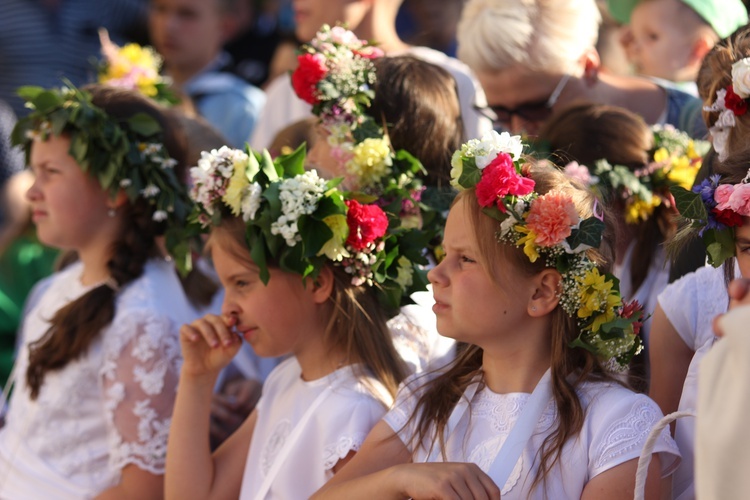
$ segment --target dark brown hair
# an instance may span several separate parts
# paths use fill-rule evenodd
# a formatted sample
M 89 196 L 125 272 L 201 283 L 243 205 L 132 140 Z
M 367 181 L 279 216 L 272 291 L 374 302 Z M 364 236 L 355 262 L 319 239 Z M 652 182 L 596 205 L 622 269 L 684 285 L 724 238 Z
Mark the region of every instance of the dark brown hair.
M 59 309 L 50 320 L 50 327 L 44 335 L 29 346 L 29 363 L 26 378 L 31 391 L 31 398 L 36 399 L 47 373 L 62 368 L 85 353 L 103 329 L 110 324 L 115 314 L 117 290 L 140 277 L 149 258 L 161 254 L 155 238 L 163 232 L 163 224 L 152 220 L 152 209 L 146 200 L 139 199 L 135 202 L 127 202 L 121 209 L 124 213 L 120 237 L 113 244 L 107 266 L 115 286 L 100 285 Z M 171 156 L 178 161 L 178 168 L 184 168 L 183 140 L 176 132 L 177 128 L 165 116 L 160 107 L 148 99 L 135 92 L 98 85 L 85 87 L 92 95 L 94 104 L 102 109 L 114 120 L 122 120 L 139 113 L 144 113 L 152 117 L 161 125 L 164 136 L 163 143 Z
M 553 152 L 552 159 L 560 168 L 572 160 L 592 168 L 597 160 L 606 159 L 610 164 L 626 166 L 632 171 L 644 168 L 650 160 L 650 151 L 653 147 L 653 133 L 641 117 L 625 109 L 613 106 L 590 103 L 577 103 L 563 109 L 552 117 L 545 125 L 539 136 L 548 141 Z M 672 210 L 663 204 L 655 208 L 651 217 L 635 226 L 626 224 L 624 217 L 625 204 L 615 193 L 604 193 L 606 202 L 612 206 L 618 227 L 625 231 L 629 227 L 634 227 L 636 244 L 633 250 L 630 278 L 633 291 L 637 290 L 647 277 L 650 266 L 658 247 L 674 234 L 676 227 L 672 220 Z M 627 236 L 618 230 L 618 238 Z
M 559 304 L 551 313 L 551 369 L 554 400 L 557 408 L 557 426 L 545 440 L 539 452 L 541 460 L 534 486 L 540 483 L 559 460 L 564 444 L 582 430 L 585 413 L 575 389 L 586 380 L 615 381 L 596 356 L 585 349 L 569 347 L 570 342 L 580 334 L 576 319 L 568 315 Z M 436 439 L 444 449 L 446 425 L 453 409 L 469 384 L 481 370 L 483 353 L 480 347 L 471 345 L 441 374 L 427 384 L 410 419 L 417 423 L 417 432 L 413 438 L 414 446 L 427 439 L 434 443 Z M 498 243 L 496 238 L 501 223 L 483 213 L 473 188 L 459 192 L 454 204 L 463 203 L 470 215 L 471 226 L 476 238 L 481 264 L 495 281 L 501 280 L 503 266 L 512 266 L 532 277 L 546 268 L 542 258 L 532 264 L 519 247 Z M 581 218 L 592 216 L 595 199 L 592 193 L 567 179 L 565 175 L 549 165 L 538 164 L 531 167 L 530 174 L 536 183 L 535 190 L 541 195 L 553 189 L 561 190 L 572 197 Z M 599 250 L 587 250 L 589 257 L 605 272 L 612 257 L 611 247 L 612 235 L 606 232 Z
M 342 350 L 350 362 L 362 364 L 366 370 L 362 375 L 366 373 L 371 375 L 381 382 L 391 395 L 395 396 L 398 386 L 406 375 L 406 367 L 394 347 L 391 334 L 386 324 L 389 314 L 378 300 L 375 289 L 367 286 L 352 286 L 351 275 L 346 273 L 342 267 L 333 265 L 334 284 L 332 293 L 327 304 L 331 311 L 324 341 L 329 348 Z M 232 216 L 225 212 L 219 225 L 213 228 L 206 246 L 208 252 L 213 245 L 217 245 L 240 260 L 251 264 L 250 250 L 246 242 L 245 224 L 241 218 Z
M 447 70 L 412 56 L 380 57 L 374 61 L 377 75 L 377 82 L 374 89 L 375 97 L 367 113 L 386 129 L 395 150 L 404 149 L 420 160 L 428 172 L 426 185 L 447 185 L 450 180 L 450 163 L 453 152 L 460 148 L 463 137 L 463 125 L 455 80 Z

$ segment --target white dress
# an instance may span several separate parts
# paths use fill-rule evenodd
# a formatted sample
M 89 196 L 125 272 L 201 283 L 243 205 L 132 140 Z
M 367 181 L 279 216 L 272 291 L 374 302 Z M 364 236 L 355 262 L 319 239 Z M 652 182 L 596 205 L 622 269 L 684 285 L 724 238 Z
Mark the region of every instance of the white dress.
M 692 273 L 687 274 L 667 287 L 659 297 L 659 303 L 667 318 L 685 343 L 695 353 L 688 368 L 678 408 L 680 410 L 695 410 L 697 402 L 699 365 L 702 359 L 714 344 L 715 338 L 712 326 L 713 319 L 719 314 L 726 312 L 729 301 L 725 282 L 723 268 L 703 267 Z M 673 495 L 675 499 L 685 500 L 694 498 L 694 478 L 695 418 L 687 417 L 677 420 L 675 430 L 675 439 L 684 460 L 674 474 Z
M 263 394 L 257 406 L 257 419 L 243 476 L 240 499 L 255 499 L 264 480 L 286 441 L 318 396 L 331 386 L 332 390 L 314 411 L 288 455 L 282 458 L 283 463 L 264 498 L 296 500 L 308 498 L 333 476 L 332 468 L 351 451 L 357 451 L 370 430 L 384 415 L 393 400 L 383 386 L 371 378 L 367 379 L 372 389 L 356 376 L 352 367 L 344 367 L 322 378 L 308 382 L 301 379 L 301 367 L 293 356 L 283 362 L 271 372 L 263 388 Z
M 91 345 L 87 353 L 60 370 L 47 373 L 37 399 L 31 401 L 25 378 L 28 361 L 28 345 L 42 336 L 50 326 L 47 321 L 58 309 L 91 289 L 79 283 L 83 265 L 77 262 L 54 276 L 38 302 L 31 308 L 23 326 L 23 342 L 17 361 L 17 376 L 5 427 L 0 432 L 0 499 L 50 498 L 61 499 L 91 498 L 119 482 L 121 469 L 130 464 L 154 474 L 164 474 L 167 438 L 181 362 L 178 334 L 181 324 L 194 320 L 197 315 L 185 296 L 172 264 L 162 260 L 147 261 L 143 275 L 122 289 L 117 298 L 115 318 Z
M 492 122 L 480 114 L 475 107 L 486 106 L 486 98 L 480 84 L 469 68 L 464 63 L 441 52 L 427 47 L 411 47 L 404 52 L 397 54 L 390 53 L 389 56 L 410 55 L 441 67 L 450 73 L 456 81 L 464 129 L 464 140 L 480 137 L 492 129 Z M 291 84 L 291 77 L 286 73 L 272 80 L 266 88 L 266 103 L 260 114 L 250 142 L 251 147 L 256 150 L 268 148 L 278 133 L 287 126 L 311 116 L 311 106 L 296 95 Z
M 567 499 L 579 498 L 588 481 L 597 475 L 627 461 L 638 458 L 651 428 L 662 416 L 658 406 L 645 395 L 637 394 L 619 385 L 607 383 L 585 383 L 578 391 L 586 416 L 580 433 L 564 445 L 561 458 L 549 474 L 542 486 L 530 490 L 539 464 L 537 453 L 556 416 L 555 404 L 551 401 L 543 412 L 540 422 L 505 485 L 500 488 L 503 500 L 534 498 Z M 470 415 L 464 415 L 452 436 L 448 437 L 446 447 L 447 461 L 476 463 L 486 473 L 531 396 L 527 393 L 496 394 L 485 387 L 475 394 L 471 401 Z M 427 459 L 430 442 L 424 442 L 415 449 L 411 441 L 416 429 L 414 421 L 406 427 L 407 420 L 414 410 L 419 389 L 414 392 L 405 385 L 399 392 L 393 407 L 384 419 L 413 454 L 414 462 L 423 462 Z M 679 460 L 679 451 L 665 428 L 654 449 L 660 456 L 663 475 L 669 474 Z M 414 381 L 418 386 L 425 378 Z

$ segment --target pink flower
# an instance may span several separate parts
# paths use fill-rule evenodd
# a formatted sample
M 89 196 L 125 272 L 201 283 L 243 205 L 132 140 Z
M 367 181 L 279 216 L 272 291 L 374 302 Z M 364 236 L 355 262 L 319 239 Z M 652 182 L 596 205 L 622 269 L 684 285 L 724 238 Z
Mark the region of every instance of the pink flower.
M 734 190 L 734 186 L 727 184 L 722 184 L 717 187 L 714 193 L 714 199 L 717 203 L 717 207 L 719 210 L 723 210 L 729 208 L 729 200 L 731 195 Z
M 325 57 L 321 54 L 311 54 L 307 53 L 298 56 L 298 67 L 293 73 L 291 79 L 293 88 L 299 97 L 310 104 L 317 104 L 319 101 L 317 94 L 317 84 L 325 77 L 328 72 L 325 61 Z
M 584 165 L 580 165 L 578 162 L 574 161 L 567 164 L 564 168 L 564 173 L 569 177 L 575 179 L 588 186 L 592 183 L 592 177 L 590 174 L 589 169 Z
M 383 57 L 386 54 L 380 48 L 371 46 L 367 46 L 357 50 L 353 50 L 354 54 L 362 57 L 368 59 L 375 59 Z
M 750 184 L 737 184 L 735 187 L 728 200 L 729 208 L 740 215 L 745 216 L 750 216 Z
M 533 180 L 518 174 L 513 163 L 510 155 L 506 153 L 500 153 L 482 172 L 482 176 L 476 187 L 476 192 L 479 203 L 486 208 L 495 205 L 503 212 L 507 211 L 502 201 L 506 195 L 523 196 L 529 194 L 533 191 L 535 184 Z
M 571 197 L 560 192 L 552 191 L 538 198 L 532 202 L 527 219 L 527 227 L 538 235 L 535 242 L 540 246 L 551 247 L 560 243 L 571 234 L 573 226 L 579 222 L 579 217 L 576 211 L 575 206 Z

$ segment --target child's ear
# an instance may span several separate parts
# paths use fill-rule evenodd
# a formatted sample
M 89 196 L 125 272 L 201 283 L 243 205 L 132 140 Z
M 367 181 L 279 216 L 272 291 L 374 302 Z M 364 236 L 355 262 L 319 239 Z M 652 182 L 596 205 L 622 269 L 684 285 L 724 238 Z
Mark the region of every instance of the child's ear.
M 108 207 L 114 209 L 118 209 L 122 207 L 128 200 L 128 196 L 124 190 L 119 189 L 114 197 L 110 197 L 108 201 Z
M 690 53 L 689 60 L 689 64 L 699 66 L 706 55 L 714 46 L 714 41 L 709 34 L 702 34 L 693 44 Z
M 536 288 L 528 303 L 527 312 L 531 317 L 539 317 L 547 315 L 555 309 L 559 303 L 560 297 L 559 293 L 561 289 L 561 275 L 557 270 L 548 268 L 539 273 L 534 279 Z
M 584 68 L 582 79 L 588 87 L 590 87 L 597 83 L 599 70 L 601 66 L 601 61 L 598 53 L 595 48 L 590 48 L 580 57 L 579 64 Z
M 334 273 L 330 266 L 324 266 L 314 281 L 312 282 L 311 291 L 313 298 L 316 303 L 323 303 L 327 301 L 332 294 L 335 281 Z

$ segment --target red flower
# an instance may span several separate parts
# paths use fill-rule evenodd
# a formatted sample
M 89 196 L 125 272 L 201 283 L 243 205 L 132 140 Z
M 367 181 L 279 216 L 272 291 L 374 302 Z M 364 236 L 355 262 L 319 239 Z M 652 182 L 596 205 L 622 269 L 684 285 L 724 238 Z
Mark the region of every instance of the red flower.
M 349 228 L 349 235 L 347 239 L 346 244 L 356 251 L 360 251 L 366 249 L 370 243 L 374 243 L 378 239 L 385 235 L 388 225 L 388 220 L 384 211 L 376 205 L 363 205 L 355 200 L 346 200 L 346 204 L 348 208 L 347 217 L 347 221 Z
M 479 203 L 486 208 L 496 204 L 502 212 L 506 211 L 502 199 L 507 195 L 523 196 L 529 194 L 533 191 L 535 184 L 533 180 L 518 174 L 514 166 L 510 155 L 506 153 L 501 153 L 484 169 L 480 180 L 476 187 L 476 192 Z
M 717 221 L 729 227 L 737 227 L 743 225 L 743 217 L 731 209 L 727 208 L 728 209 L 719 210 L 718 208 L 714 208 L 712 211 Z
M 293 73 L 291 79 L 292 85 L 297 95 L 302 99 L 310 104 L 316 104 L 320 101 L 317 96 L 317 85 L 326 75 L 328 71 L 325 64 L 325 57 L 320 54 L 310 54 L 306 53 L 298 56 L 298 67 Z
M 641 320 L 643 316 L 643 307 L 636 299 L 628 303 L 624 303 L 621 313 L 622 318 L 629 319 L 635 315 L 637 320 L 632 323 L 634 335 L 639 335 L 643 322 Z
M 741 116 L 745 114 L 747 110 L 748 106 L 747 102 L 733 91 L 733 87 L 734 86 L 730 85 L 726 88 L 727 92 L 725 98 L 725 105 L 727 109 L 732 110 L 735 116 Z

